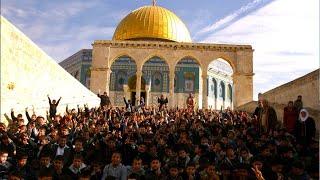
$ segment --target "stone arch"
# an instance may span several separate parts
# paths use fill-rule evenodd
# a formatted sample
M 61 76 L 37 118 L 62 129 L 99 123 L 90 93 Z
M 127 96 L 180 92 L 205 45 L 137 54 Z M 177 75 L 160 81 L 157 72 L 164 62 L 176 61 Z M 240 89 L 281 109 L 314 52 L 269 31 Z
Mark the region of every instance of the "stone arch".
M 169 62 L 169 58 L 164 56 L 157 53 L 153 53 L 153 54 L 148 55 L 140 61 L 141 67 L 141 71 L 146 62 L 155 57 L 157 57 L 164 61 L 168 66 L 169 68 L 169 72 L 170 70 L 170 65 L 171 63 Z
M 234 60 L 232 60 L 234 59 L 227 56 L 221 55 L 223 56 L 220 56 L 216 59 L 222 59 L 227 62 L 228 62 L 228 63 L 231 67 L 234 73 L 235 71 L 236 73 L 236 64 Z
M 217 108 L 221 107 L 225 108 L 227 106 L 233 107 L 233 101 L 231 101 L 228 95 L 229 93 L 229 88 L 228 84 L 233 83 L 234 81 L 234 75 L 236 70 L 235 68 L 233 59 L 227 59 L 225 58 L 227 57 L 220 54 L 216 56 L 215 57 L 215 58 L 209 61 L 207 72 L 209 76 L 209 74 L 219 80 L 219 82 L 217 82 L 217 90 L 216 102 Z
M 229 57 L 231 56 L 224 54 L 220 54 L 216 56 L 213 56 L 206 58 L 205 63 L 206 61 L 206 67 L 210 68 L 209 67 L 209 65 L 213 62 L 219 59 L 221 59 L 227 62 L 231 67 L 233 71 L 233 73 L 237 72 L 237 68 L 236 63 L 233 57 Z M 207 68 L 206 70 L 208 70 Z
M 118 60 L 121 58 L 127 58 L 125 57 L 130 58 L 130 60 L 132 60 L 135 64 L 136 66 L 137 64 L 137 62 L 132 56 L 125 54 L 121 55 L 119 55 L 112 59 L 112 61 L 110 63 L 110 69 L 112 65 L 113 64 Z
M 137 64 L 131 56 L 125 55 L 119 55 L 112 63 L 110 66 L 111 71 L 109 85 L 109 90 L 114 91 L 123 91 L 123 85 L 127 84 L 129 75 L 135 74 L 137 70 Z M 116 63 L 118 60 L 120 61 L 124 59 L 125 58 L 127 58 L 129 62 L 132 62 L 132 64 L 127 65 L 127 64 L 122 67 L 121 65 L 119 66 L 118 67 Z M 119 84 L 121 79 L 124 81 L 122 85 Z
M 198 60 L 194 58 L 191 56 L 182 56 L 184 57 L 178 60 L 180 61 L 175 62 L 175 78 L 176 76 L 178 80 L 179 78 L 178 86 L 181 86 L 183 90 L 183 91 L 179 93 L 200 93 L 200 83 L 201 71 L 201 67 Z M 196 65 L 194 67 L 190 66 L 189 62 L 183 62 L 188 60 L 191 60 L 192 65 Z
M 128 57 L 135 62 L 135 63 L 137 67 L 138 63 L 135 57 L 134 59 L 134 56 L 130 55 L 129 54 L 129 53 L 120 53 L 115 56 L 111 58 L 110 57 L 111 61 L 109 63 L 109 68 L 111 68 L 112 64 L 117 60 L 122 57 Z
M 180 61 L 188 59 L 195 61 L 195 63 L 197 63 L 201 69 L 201 66 L 200 61 L 192 56 L 183 56 L 183 57 L 178 59 L 175 63 L 175 67 L 178 63 L 179 64 Z
M 147 62 L 155 58 L 159 58 L 160 60 L 164 62 L 164 65 L 165 63 L 168 67 L 168 72 L 170 69 L 169 64 L 165 59 L 164 60 L 162 56 L 160 56 L 154 55 L 156 56 L 151 56 L 148 60 L 144 61 L 146 60 L 141 61 L 143 62 L 141 67 L 142 69 L 140 70 L 143 70 L 143 66 L 147 63 L 149 63 Z
M 190 55 L 184 55 L 178 58 L 174 61 L 174 67 L 176 67 L 176 66 L 181 60 L 189 58 L 197 62 L 197 63 L 200 67 L 201 69 L 202 67 L 202 63 L 199 59 L 198 57 Z
M 217 59 L 210 60 L 212 61 L 208 64 L 206 72 L 207 71 L 209 71 L 212 66 L 213 66 L 215 62 L 219 61 L 222 62 L 220 61 L 225 62 L 226 62 L 227 66 L 230 66 L 232 71 L 230 75 L 232 76 L 235 72 L 235 70 L 232 66 L 232 64 L 230 64 L 230 62 L 225 59 L 221 58 L 217 58 Z
M 145 77 L 147 78 L 145 79 L 150 79 L 151 83 L 151 92 L 168 92 L 169 90 L 169 75 L 170 67 L 168 63 L 160 56 L 151 56 L 149 59 L 142 64 L 142 76 Z M 158 62 L 153 62 L 155 63 L 154 65 L 151 61 L 154 60 L 160 60 L 160 65 L 155 64 Z M 160 72 L 160 76 L 159 74 Z

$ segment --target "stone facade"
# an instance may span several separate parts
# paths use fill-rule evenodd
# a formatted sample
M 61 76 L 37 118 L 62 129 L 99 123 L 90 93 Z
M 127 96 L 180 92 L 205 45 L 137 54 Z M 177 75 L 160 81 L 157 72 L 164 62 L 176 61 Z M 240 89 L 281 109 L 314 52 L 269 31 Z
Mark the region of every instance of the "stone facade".
M 91 106 L 95 106 L 99 104 L 99 98 L 91 92 L 69 74 L 26 36 L 3 17 L 1 15 L 1 121 L 4 121 L 4 113 L 10 114 L 11 107 L 12 109 L 13 107 L 16 113 L 24 113 L 25 108 L 29 106 L 30 114 L 33 105 L 37 114 L 45 116 L 45 111 L 48 110 L 48 106 L 47 93 L 51 96 L 52 99 L 58 99 L 61 95 L 62 99 L 58 107 L 58 112 L 63 114 L 65 111 L 65 107 L 68 103 L 70 108 L 75 108 L 77 104 L 84 105 L 82 104 L 87 103 Z
M 214 62 L 209 69 L 207 81 L 208 85 L 207 94 L 209 108 L 220 109 L 220 107 L 232 107 L 232 77 L 231 79 L 232 69 L 228 64 L 219 60 Z M 141 89 L 141 96 L 151 103 L 153 99 L 153 96 L 160 96 L 162 92 L 165 94 L 169 92 L 169 69 L 165 61 L 158 57 L 153 57 L 145 63 L 142 70 Z M 111 70 L 109 92 L 111 94 L 120 95 L 120 94 L 124 95 L 135 103 L 136 85 L 136 75 L 137 68 L 135 62 L 130 57 L 122 56 L 117 59 L 111 66 Z M 179 61 L 175 68 L 174 91 L 175 95 L 181 96 L 180 101 L 175 101 L 179 107 L 184 107 L 186 100 L 190 93 L 194 94 L 196 99 L 199 99 L 200 79 L 200 67 L 192 58 L 186 58 Z M 123 106 L 123 101 L 117 97 L 110 96 L 114 106 Z
M 112 72 L 111 65 L 120 57 L 127 56 L 134 60 L 136 65 L 136 74 L 137 78 L 136 83 L 136 99 L 139 99 L 141 90 L 141 80 L 143 67 L 146 62 L 153 57 L 159 57 L 165 61 L 169 68 L 169 90 L 168 94 L 170 106 L 174 107 L 181 104 L 175 99 L 174 81 L 175 77 L 175 68 L 179 61 L 187 57 L 193 59 L 199 64 L 200 70 L 199 74 L 200 78 L 199 84 L 199 93 L 196 98 L 198 107 L 201 108 L 209 108 L 209 100 L 207 95 L 208 85 L 208 67 L 211 62 L 220 58 L 228 62 L 233 69 L 232 82 L 233 80 L 232 96 L 234 100 L 232 104 L 236 107 L 247 102 L 252 101 L 253 91 L 253 85 L 252 81 L 253 73 L 253 62 L 252 64 L 253 48 L 249 45 L 234 45 L 214 44 L 192 43 L 160 42 L 162 41 L 122 41 L 98 40 L 93 43 L 93 57 L 91 73 L 91 81 L 90 88 L 94 93 L 98 93 L 99 90 L 109 92 L 110 81 Z M 110 91 L 110 97 L 112 98 L 111 93 Z
M 209 66 L 207 84 L 208 82 L 207 96 L 208 94 L 208 104 L 209 108 L 218 109 L 226 107 L 233 107 L 232 94 L 233 85 L 231 76 L 232 74 L 232 69 L 228 63 L 220 60 L 212 62 Z M 117 59 L 111 66 L 110 85 L 109 89 L 110 93 L 116 95 L 125 94 L 128 99 L 135 100 L 135 95 L 133 98 L 136 88 L 130 81 L 135 80 L 135 75 L 137 70 L 135 62 L 130 57 L 122 56 Z M 145 87 L 141 87 L 142 96 L 152 98 L 152 94 L 166 93 L 169 92 L 169 77 L 168 65 L 158 57 L 153 57 L 143 65 L 142 86 L 148 85 L 151 86 L 150 92 L 145 89 Z M 200 83 L 200 68 L 197 62 L 188 57 L 176 63 L 175 73 L 174 94 L 184 94 L 182 99 L 186 99 L 190 93 L 197 95 L 197 99 L 198 99 Z M 69 57 L 60 63 L 59 64 L 68 72 L 89 89 L 91 71 L 90 70 L 92 62 L 92 49 L 83 49 Z M 123 106 L 123 101 L 113 97 L 111 97 L 114 106 Z M 184 100 L 177 104 L 181 107 L 185 106 Z M 124 88 L 127 84 L 128 88 Z

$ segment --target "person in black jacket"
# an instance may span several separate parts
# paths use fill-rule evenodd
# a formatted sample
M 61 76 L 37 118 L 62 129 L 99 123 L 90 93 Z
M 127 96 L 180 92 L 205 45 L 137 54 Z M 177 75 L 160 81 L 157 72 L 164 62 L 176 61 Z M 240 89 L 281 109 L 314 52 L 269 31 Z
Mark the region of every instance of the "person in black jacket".
M 12 166 L 12 164 L 7 160 L 8 156 L 8 152 L 4 151 L 0 151 L 0 179 L 7 179 L 9 175 L 9 171 L 11 170 Z
M 27 116 L 28 122 L 31 122 L 36 121 L 37 117 L 34 110 L 33 109 L 33 113 L 31 117 L 30 116 L 28 110 L 28 108 L 25 108 L 26 118 Z
M 8 155 L 9 159 L 13 158 L 16 150 L 16 146 L 13 142 L 9 140 L 9 138 L 7 134 L 5 134 L 1 136 L 0 141 L 0 151 L 4 151 L 8 153 Z
M 159 111 L 163 110 L 165 106 L 168 102 L 168 99 L 163 97 L 165 96 L 163 95 L 162 94 L 160 98 L 158 98 L 159 107 Z
M 127 112 L 132 112 L 133 108 L 132 110 L 132 105 L 131 100 L 129 100 L 127 101 L 125 97 L 123 97 L 125 105 L 126 105 L 126 108 Z
M 100 106 L 103 107 L 107 105 L 108 105 L 112 104 L 110 102 L 110 100 L 106 92 L 105 91 L 102 95 L 98 94 L 98 96 L 100 99 Z
M 276 112 L 274 108 L 270 106 L 267 100 L 263 100 L 259 106 L 255 111 L 256 114 L 257 112 L 258 128 L 260 133 L 274 131 L 278 123 L 277 116 Z M 262 104 L 262 108 L 261 106 Z
M 66 174 L 70 176 L 73 179 L 78 179 L 83 172 L 87 170 L 87 165 L 83 163 L 83 159 L 81 155 L 77 154 L 76 154 L 73 159 L 72 164 L 67 168 L 66 169 Z
M 53 161 L 53 179 L 55 180 L 59 180 L 61 179 L 68 180 L 72 178 L 67 174 L 66 169 L 63 164 L 64 164 L 64 159 L 62 155 L 58 155 L 58 157 L 57 155 Z
M 166 177 L 166 180 L 181 180 L 183 179 L 181 175 L 179 173 L 179 167 L 177 163 L 173 162 L 169 164 L 169 172 Z
M 57 100 L 52 100 L 52 102 L 49 96 L 48 94 L 47 96 L 49 101 L 50 109 L 49 111 L 50 115 L 49 117 L 52 119 L 56 114 L 57 110 L 57 107 L 61 99 L 61 97 L 59 98 L 57 102 L 55 101 Z
M 140 97 L 139 103 L 136 109 L 139 110 L 144 108 L 145 106 L 145 101 L 143 97 Z
M 59 141 L 58 139 L 58 144 L 54 144 L 52 147 L 53 157 L 51 158 L 54 158 L 59 155 L 62 155 L 64 159 L 64 165 L 66 165 L 69 161 L 70 163 L 70 158 L 72 151 L 71 153 L 71 149 L 68 145 L 67 147 L 67 137 L 65 136 L 60 136 Z
M 164 173 L 163 171 L 162 173 L 161 167 L 161 163 L 159 159 L 160 158 L 154 157 L 151 162 L 150 165 L 150 170 L 146 172 L 145 179 L 148 180 L 158 180 L 165 179 L 166 177 Z
M 27 162 L 28 156 L 25 154 L 21 154 L 17 155 L 17 163 L 15 167 L 13 168 L 11 172 L 19 172 L 21 174 L 22 178 L 27 179 L 37 179 L 34 177 L 36 177 L 34 172 L 30 166 Z
M 188 164 L 186 168 L 184 168 L 184 172 L 182 174 L 183 179 L 189 179 L 200 180 L 200 175 L 198 171 L 196 169 L 196 165 L 192 162 L 188 163 Z

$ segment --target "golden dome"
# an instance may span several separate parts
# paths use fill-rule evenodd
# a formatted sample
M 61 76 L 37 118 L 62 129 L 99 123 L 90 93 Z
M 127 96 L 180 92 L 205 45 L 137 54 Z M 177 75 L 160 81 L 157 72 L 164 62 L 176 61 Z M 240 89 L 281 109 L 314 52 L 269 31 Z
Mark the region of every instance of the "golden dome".
M 192 42 L 191 39 L 190 34 L 184 23 L 172 12 L 162 7 L 156 6 L 145 6 L 137 9 L 133 11 L 124 18 L 119 24 L 115 31 L 113 36 L 113 40 L 124 40 L 145 39 L 150 40 L 150 39 L 171 41 L 180 42 Z

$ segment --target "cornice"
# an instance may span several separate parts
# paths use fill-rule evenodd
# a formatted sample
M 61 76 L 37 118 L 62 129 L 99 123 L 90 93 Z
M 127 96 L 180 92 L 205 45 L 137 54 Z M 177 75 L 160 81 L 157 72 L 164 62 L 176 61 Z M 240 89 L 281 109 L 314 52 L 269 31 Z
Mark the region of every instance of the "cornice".
M 247 51 L 251 52 L 255 51 L 253 50 L 251 45 L 243 45 L 221 44 L 199 43 L 185 43 L 171 42 L 149 41 L 123 41 L 103 40 L 97 40 L 91 45 L 96 46 L 101 46 L 115 48 L 129 48 L 150 49 L 160 49 L 181 50 L 195 50 L 200 51 L 198 50 L 209 51 L 228 52 Z

